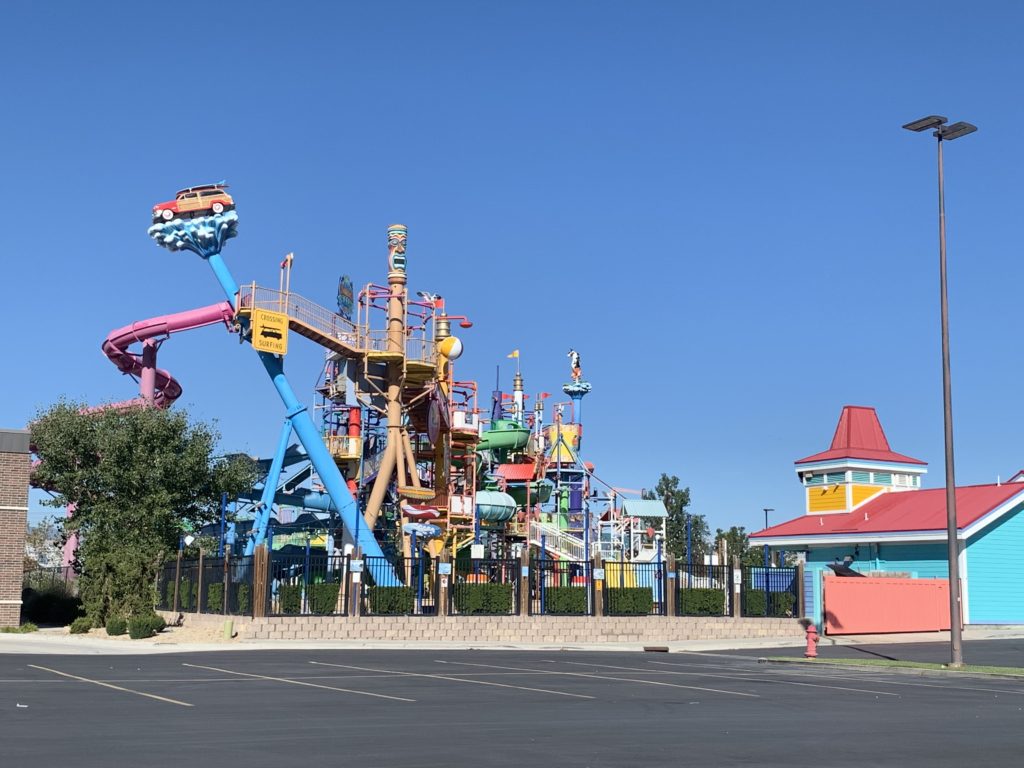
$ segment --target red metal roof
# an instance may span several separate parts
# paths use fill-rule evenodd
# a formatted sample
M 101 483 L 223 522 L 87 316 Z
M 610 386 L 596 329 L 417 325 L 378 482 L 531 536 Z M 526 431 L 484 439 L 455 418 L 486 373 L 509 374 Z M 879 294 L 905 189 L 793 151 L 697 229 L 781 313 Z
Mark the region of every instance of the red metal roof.
M 945 488 L 884 493 L 851 512 L 819 515 L 805 515 L 751 534 L 750 538 L 850 534 L 890 533 L 946 530 Z M 956 488 L 957 520 L 958 528 L 963 529 L 1003 504 L 1015 495 L 1024 494 L 1024 487 L 1017 483 L 1012 484 L 965 486 Z
M 806 457 L 795 462 L 799 464 L 846 458 L 855 458 L 873 461 L 906 463 L 926 465 L 924 461 L 891 451 L 883 429 L 873 407 L 846 405 L 843 409 L 829 450 Z
M 528 481 L 534 478 L 535 468 L 533 463 L 526 463 L 524 464 L 516 463 L 510 464 L 502 464 L 497 467 L 496 474 L 504 477 L 506 481 L 513 482 L 519 482 Z

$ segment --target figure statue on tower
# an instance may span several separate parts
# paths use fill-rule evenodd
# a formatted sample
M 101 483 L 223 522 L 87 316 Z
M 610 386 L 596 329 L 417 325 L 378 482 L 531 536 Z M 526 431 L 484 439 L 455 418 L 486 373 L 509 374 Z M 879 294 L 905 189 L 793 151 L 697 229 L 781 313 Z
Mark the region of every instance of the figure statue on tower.
M 571 347 L 567 355 L 570 362 L 571 373 L 573 382 L 579 382 L 582 376 L 581 363 L 581 359 L 579 353 Z

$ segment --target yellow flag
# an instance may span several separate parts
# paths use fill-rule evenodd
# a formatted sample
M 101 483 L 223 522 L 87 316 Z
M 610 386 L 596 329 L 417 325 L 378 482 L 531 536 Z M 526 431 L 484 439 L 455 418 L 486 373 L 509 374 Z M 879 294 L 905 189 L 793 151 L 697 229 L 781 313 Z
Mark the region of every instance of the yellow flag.
M 519 349 L 514 349 L 511 353 L 507 355 L 507 358 L 519 358 L 520 354 L 520 353 Z

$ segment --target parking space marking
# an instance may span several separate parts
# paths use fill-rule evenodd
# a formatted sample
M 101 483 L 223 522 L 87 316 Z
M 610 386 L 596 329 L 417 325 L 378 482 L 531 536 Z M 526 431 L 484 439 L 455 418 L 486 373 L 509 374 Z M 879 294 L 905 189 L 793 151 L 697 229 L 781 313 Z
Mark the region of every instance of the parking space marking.
M 44 671 L 83 682 L 139 696 L 145 697 L 164 702 L 185 707 L 192 707 L 195 706 L 189 703 L 153 694 L 133 690 L 109 683 L 83 677 L 60 671 L 55 669 L 29 664 L 28 667 Z
M 716 672 L 674 672 L 673 675 L 695 675 L 699 677 L 722 677 L 732 680 L 766 681 L 786 685 L 799 685 L 809 688 L 827 688 L 831 690 L 840 690 L 851 691 L 855 693 L 869 693 L 875 696 L 899 696 L 899 693 L 881 690 L 870 690 L 866 688 L 852 688 L 842 685 L 826 685 L 822 683 L 803 683 L 798 680 L 784 680 L 769 673 L 760 676 L 741 672 L 734 675 L 728 675 Z M 669 662 L 648 662 L 648 664 L 654 664 L 666 667 L 679 667 Z M 798 675 L 795 677 L 810 677 L 807 675 Z M 566 664 L 573 664 L 571 661 Z
M 506 688 L 516 689 L 525 691 L 538 692 L 584 699 L 596 699 L 595 696 L 577 694 L 561 691 L 520 686 L 489 681 L 468 679 L 461 677 L 399 671 L 375 669 L 341 664 L 311 661 L 308 663 L 320 666 L 337 667 L 369 672 L 383 672 L 393 675 L 401 675 L 446 680 L 457 682 Z
M 235 671 L 208 666 L 183 663 L 183 666 L 214 671 L 226 674 L 237 675 L 242 677 L 253 678 L 329 690 L 397 701 L 415 703 L 416 699 L 388 695 L 346 688 L 328 686 L 304 681 Z
M 624 683 L 630 683 L 669 687 L 753 698 L 761 698 L 757 694 L 678 684 L 659 681 L 624 679 L 620 677 L 602 676 L 602 675 L 552 670 L 542 670 L 495 665 L 453 661 L 435 660 L 436 663 L 461 665 L 497 669 L 511 670 L 523 672 L 538 673 L 579 677 L 593 679 L 600 679 Z

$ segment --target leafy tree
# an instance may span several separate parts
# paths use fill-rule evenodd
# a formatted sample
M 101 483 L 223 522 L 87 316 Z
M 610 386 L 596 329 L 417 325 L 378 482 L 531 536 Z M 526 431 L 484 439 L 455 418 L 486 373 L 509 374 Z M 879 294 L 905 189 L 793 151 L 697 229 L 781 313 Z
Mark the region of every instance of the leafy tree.
M 764 565 L 763 548 L 759 546 L 751 546 L 749 542 L 749 536 L 744 526 L 732 526 L 726 531 L 722 529 L 717 529 L 715 537 L 715 544 L 718 548 L 723 541 L 726 548 L 727 563 L 731 563 L 733 557 L 739 558 L 741 565 L 750 566 L 760 566 Z
M 690 498 L 690 488 L 679 488 L 680 480 L 676 475 L 670 476 L 663 473 L 653 491 L 645 491 L 643 495 L 645 499 L 660 499 L 665 505 L 668 515 L 666 522 L 666 554 L 674 556 L 679 561 L 687 558 L 687 521 L 691 522 L 690 540 L 693 550 L 693 560 L 697 563 L 703 562 L 703 556 L 709 552 L 710 531 L 704 515 L 699 515 L 689 512 Z
M 109 615 L 126 616 L 149 613 L 156 602 L 156 574 L 169 553 L 176 550 L 181 530 L 218 520 L 221 491 L 234 494 L 251 486 L 256 476 L 254 463 L 247 458 L 213 459 L 218 435 L 209 424 L 190 421 L 184 410 L 167 411 L 149 408 L 112 408 L 90 413 L 77 403 L 62 401 L 39 413 L 31 428 L 31 439 L 41 463 L 35 472 L 38 484 L 51 492 L 53 498 L 43 503 L 60 508 L 74 502 L 76 514 L 62 521 L 64 535 L 79 534 L 74 566 L 80 575 L 80 595 L 87 612 L 96 625 L 103 625 Z

